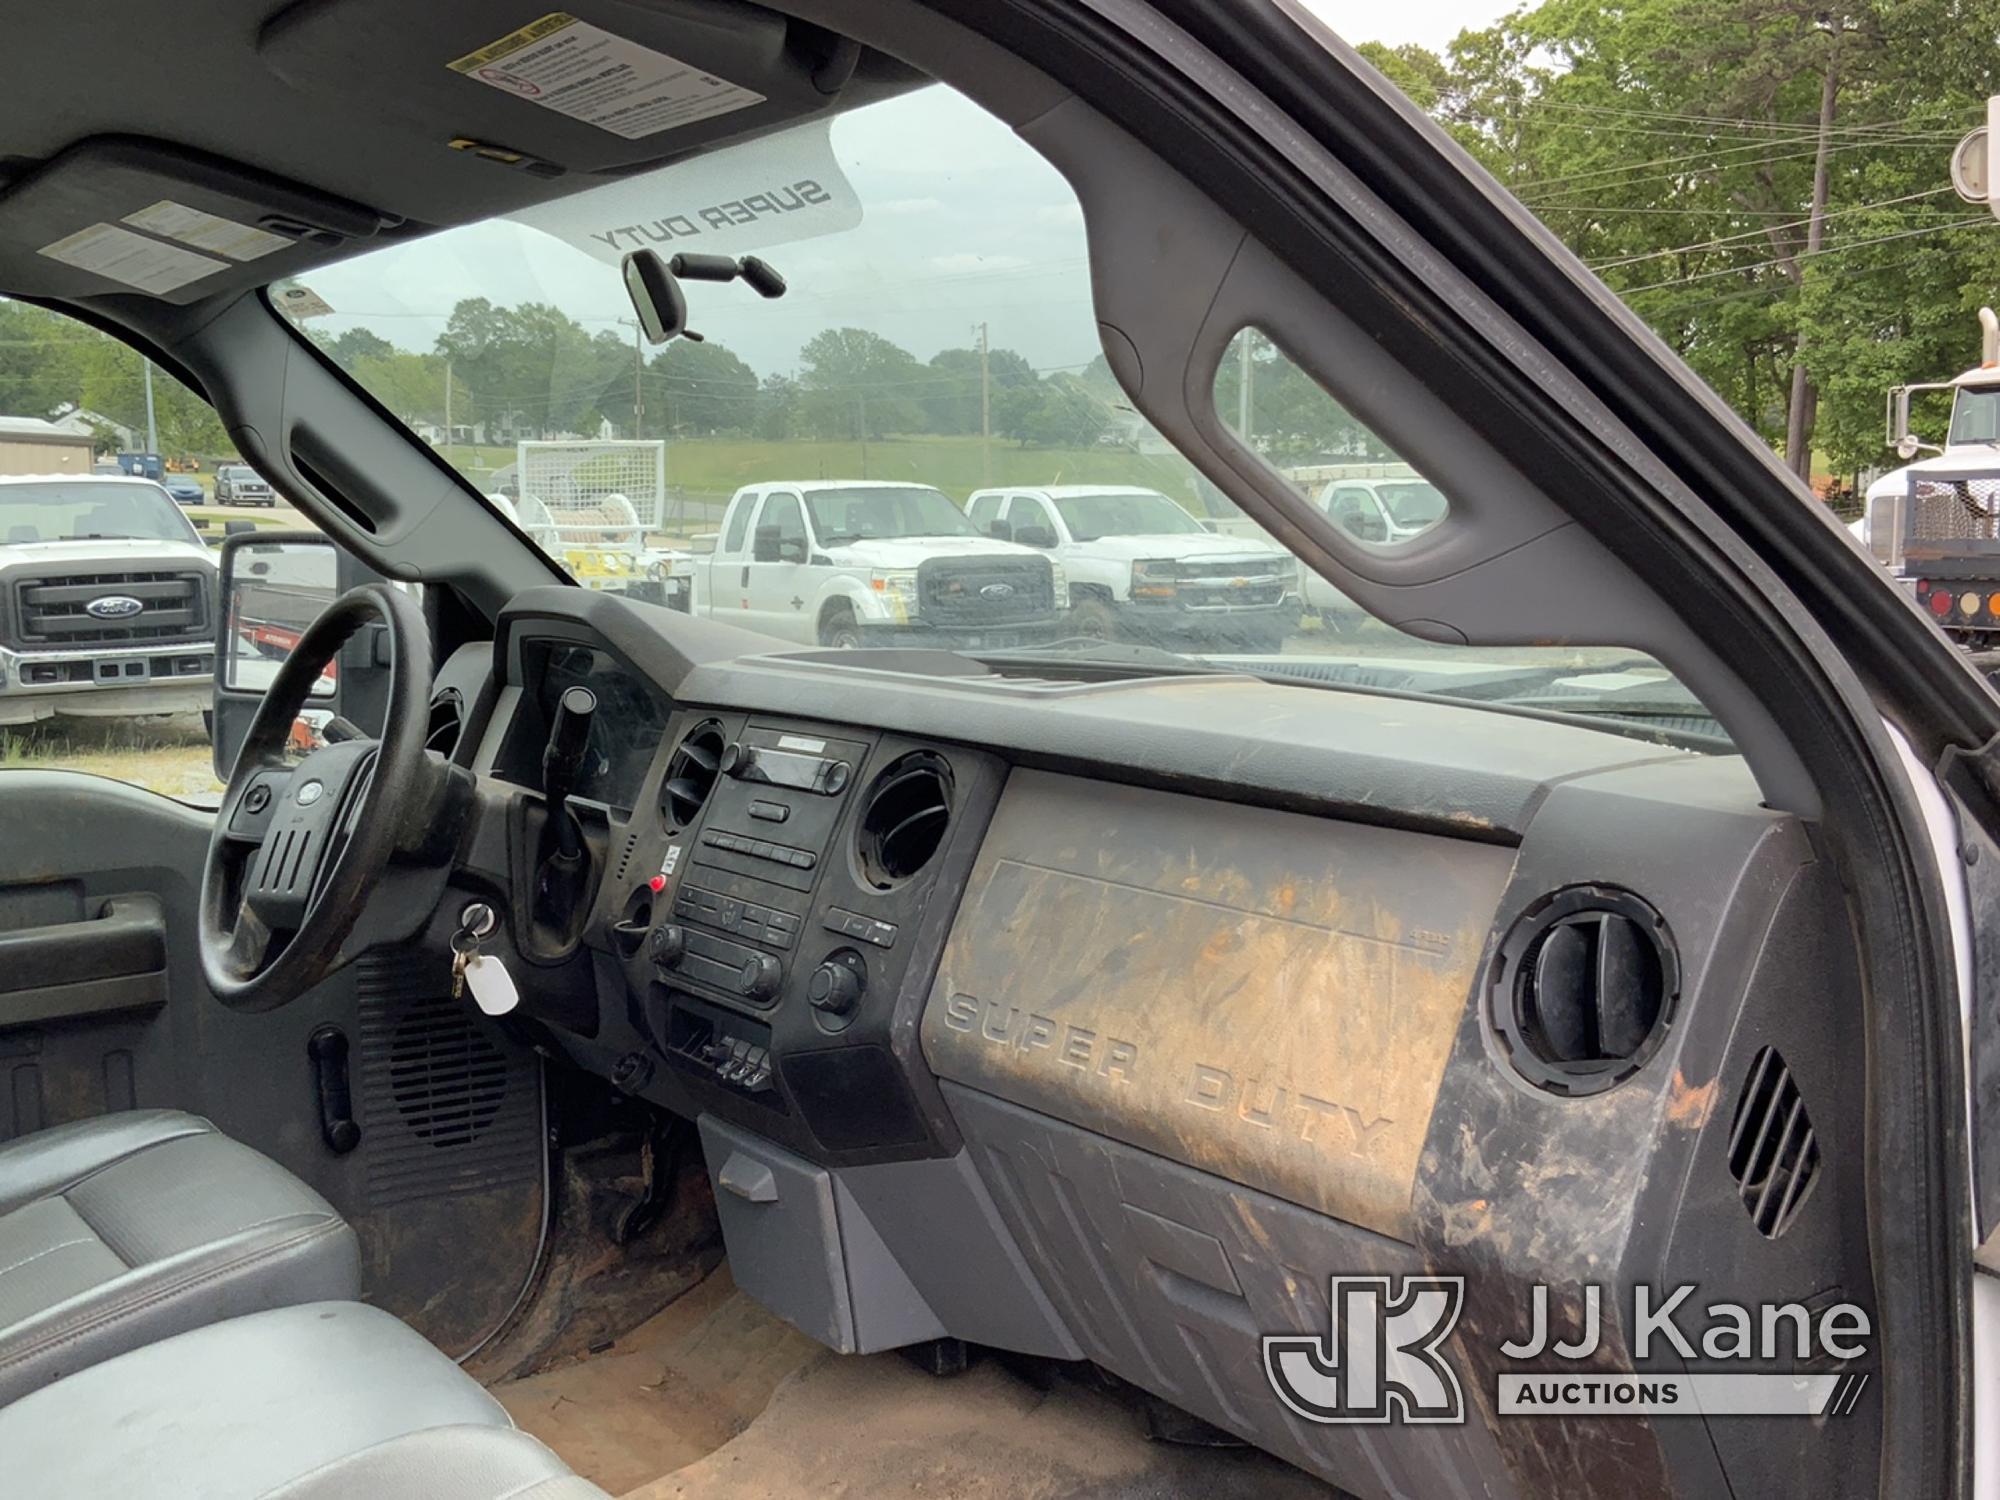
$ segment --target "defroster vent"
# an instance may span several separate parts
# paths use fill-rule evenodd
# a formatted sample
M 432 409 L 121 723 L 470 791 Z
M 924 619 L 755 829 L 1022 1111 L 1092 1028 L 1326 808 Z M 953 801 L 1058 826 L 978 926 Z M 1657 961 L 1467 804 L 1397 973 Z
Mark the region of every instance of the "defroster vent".
M 1792 1224 L 1816 1180 L 1820 1165 L 1820 1152 L 1806 1105 L 1787 1064 L 1775 1048 L 1766 1045 L 1755 1054 L 1736 1108 L 1729 1141 L 1729 1168 L 1757 1230 L 1767 1238 L 1777 1238 Z

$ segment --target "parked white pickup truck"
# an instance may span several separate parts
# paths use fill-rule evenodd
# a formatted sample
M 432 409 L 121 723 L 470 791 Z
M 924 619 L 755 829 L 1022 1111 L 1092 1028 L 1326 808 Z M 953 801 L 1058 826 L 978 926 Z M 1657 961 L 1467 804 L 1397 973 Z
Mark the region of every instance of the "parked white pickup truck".
M 1169 641 L 1219 649 L 1274 651 L 1299 622 L 1299 570 L 1296 560 L 1270 540 L 1218 535 L 1168 497 L 1154 490 L 1125 486 L 1069 485 L 978 490 L 968 500 L 967 517 L 985 533 L 1042 549 L 1058 562 L 1070 580 L 1072 633 L 1108 639 L 1130 635 L 1150 642 Z
M 776 637 L 824 646 L 933 644 L 963 649 L 1004 648 L 1041 643 L 1067 633 L 1068 590 L 1062 565 L 1032 548 L 982 535 L 944 493 L 922 484 L 857 480 L 768 482 L 741 488 L 732 499 L 711 554 L 692 562 L 692 613 L 720 617 Z
M 215 657 L 216 562 L 188 519 L 159 484 L 140 478 L 56 474 L 0 477 L 0 725 L 27 723 L 57 715 L 90 717 L 191 712 L 209 708 Z

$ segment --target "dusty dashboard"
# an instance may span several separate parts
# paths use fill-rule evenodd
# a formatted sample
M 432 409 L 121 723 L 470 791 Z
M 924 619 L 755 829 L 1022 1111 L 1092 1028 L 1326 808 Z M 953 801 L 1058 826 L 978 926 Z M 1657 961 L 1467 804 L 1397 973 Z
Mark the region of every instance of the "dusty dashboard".
M 546 659 L 642 682 L 656 699 L 603 744 L 627 746 L 627 794 L 606 795 L 587 825 L 602 877 L 570 955 L 529 961 L 522 1014 L 553 1052 L 699 1125 L 738 1284 L 832 1347 L 865 1351 L 943 1335 L 1098 1364 L 1344 1484 L 1377 1472 L 1373 1493 L 1436 1493 L 1463 1459 L 1491 1473 L 1496 1442 L 1521 1483 L 1492 1493 L 1554 1493 L 1570 1457 L 1561 1424 L 1379 1430 L 1377 1448 L 1225 1393 L 1261 1389 L 1259 1334 L 1322 1332 L 1326 1273 L 1427 1273 L 1465 1277 L 1461 1378 L 1490 1390 L 1529 1282 L 1702 1282 L 1719 1273 L 1771 1300 L 1866 1292 L 1867 1247 L 1841 1142 L 1859 1132 L 1855 973 L 1841 896 L 1800 821 L 1764 808 L 1743 762 L 1430 699 L 1278 686 L 1239 676 L 1093 682 L 1011 678 L 943 653 L 790 653 L 716 624 L 552 590 L 503 619 L 500 684 L 478 758 L 490 771 L 535 735 L 530 641 L 546 636 L 606 654 Z M 1615 1456 L 1635 1492 L 1690 1473 L 1698 1493 L 1787 1464 L 1835 1474 L 1867 1452 L 1866 1420 L 1828 1426 L 1807 1456 L 1754 1428 L 1659 1424 Z M 1186 1373 L 1189 1347 L 1207 1349 L 1234 1384 Z M 522 839 L 532 835 L 534 794 L 503 793 Z

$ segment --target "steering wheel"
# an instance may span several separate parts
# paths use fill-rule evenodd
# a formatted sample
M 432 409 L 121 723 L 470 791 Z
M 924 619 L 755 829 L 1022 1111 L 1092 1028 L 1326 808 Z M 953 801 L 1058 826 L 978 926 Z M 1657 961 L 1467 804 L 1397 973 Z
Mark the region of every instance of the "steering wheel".
M 420 843 L 439 778 L 429 774 L 425 748 L 431 668 L 428 635 L 422 612 L 407 595 L 384 584 L 370 582 L 337 597 L 309 626 L 265 693 L 236 760 L 206 853 L 199 910 L 199 951 L 204 977 L 213 994 L 236 1010 L 262 1011 L 286 1004 L 344 965 L 353 955 L 343 951 L 371 891 L 397 850 Z M 386 627 L 390 653 L 388 704 L 381 739 L 350 738 L 316 749 L 295 764 L 285 754 L 292 727 L 313 686 L 354 633 L 373 620 Z

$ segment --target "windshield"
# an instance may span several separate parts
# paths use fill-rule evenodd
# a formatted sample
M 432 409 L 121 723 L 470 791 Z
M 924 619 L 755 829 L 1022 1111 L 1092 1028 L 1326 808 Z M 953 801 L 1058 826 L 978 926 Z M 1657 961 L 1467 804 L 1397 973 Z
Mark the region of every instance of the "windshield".
M 1398 526 L 1408 528 L 1428 527 L 1444 519 L 1449 505 L 1442 493 L 1432 485 L 1426 483 L 1378 484 L 1375 491 L 1387 507 L 1392 518 Z
M 521 531 L 582 586 L 716 617 L 807 647 L 893 646 L 913 638 L 973 653 L 1032 652 L 1062 664 L 1114 661 L 1137 673 L 1216 663 L 1305 687 L 1369 688 L 1515 703 L 1623 726 L 1715 734 L 1715 724 L 1658 663 L 1584 641 L 1526 647 L 1452 646 L 1395 629 L 1308 566 L 1244 567 L 1244 554 L 1289 551 L 1147 419 L 1106 361 L 1082 214 L 1070 184 L 1006 123 L 935 84 L 483 222 L 396 242 L 272 288 L 271 304 L 483 497 L 507 496 Z M 1264 329 L 1241 329 L 1215 366 L 1213 410 L 1267 476 L 1327 513 L 1358 555 L 1390 552 L 1451 519 L 1452 489 L 1346 409 Z M 796 487 L 819 544 L 923 537 L 941 583 L 916 592 L 843 556 L 795 558 L 793 534 L 722 536 L 731 498 L 748 487 L 781 496 Z M 702 339 L 649 343 L 620 270 L 628 252 L 760 258 L 787 283 L 779 297 L 737 281 L 684 280 L 687 323 Z M 1070 545 L 1126 535 L 1149 538 L 1128 563 L 1069 554 Z M 966 539 L 979 570 L 951 566 L 950 538 Z M 749 563 L 714 568 L 717 551 Z
M 1948 442 L 1953 444 L 1986 443 L 2000 442 L 2000 389 L 1966 389 L 1958 391 L 1953 408 Z
M 805 498 L 814 533 L 822 545 L 833 546 L 859 541 L 914 537 L 969 536 L 978 534 L 963 512 L 941 492 L 932 489 L 891 487 L 854 487 L 809 492 Z
M 113 482 L 45 482 L 0 484 L 0 542 L 14 544 L 113 539 L 199 543 L 198 535 L 168 494 L 155 484 L 124 480 Z
M 1203 532 L 1202 524 L 1167 498 L 1154 492 L 1137 491 L 1056 497 L 1054 502 L 1073 538 L 1080 543 L 1109 536 L 1166 535 Z

